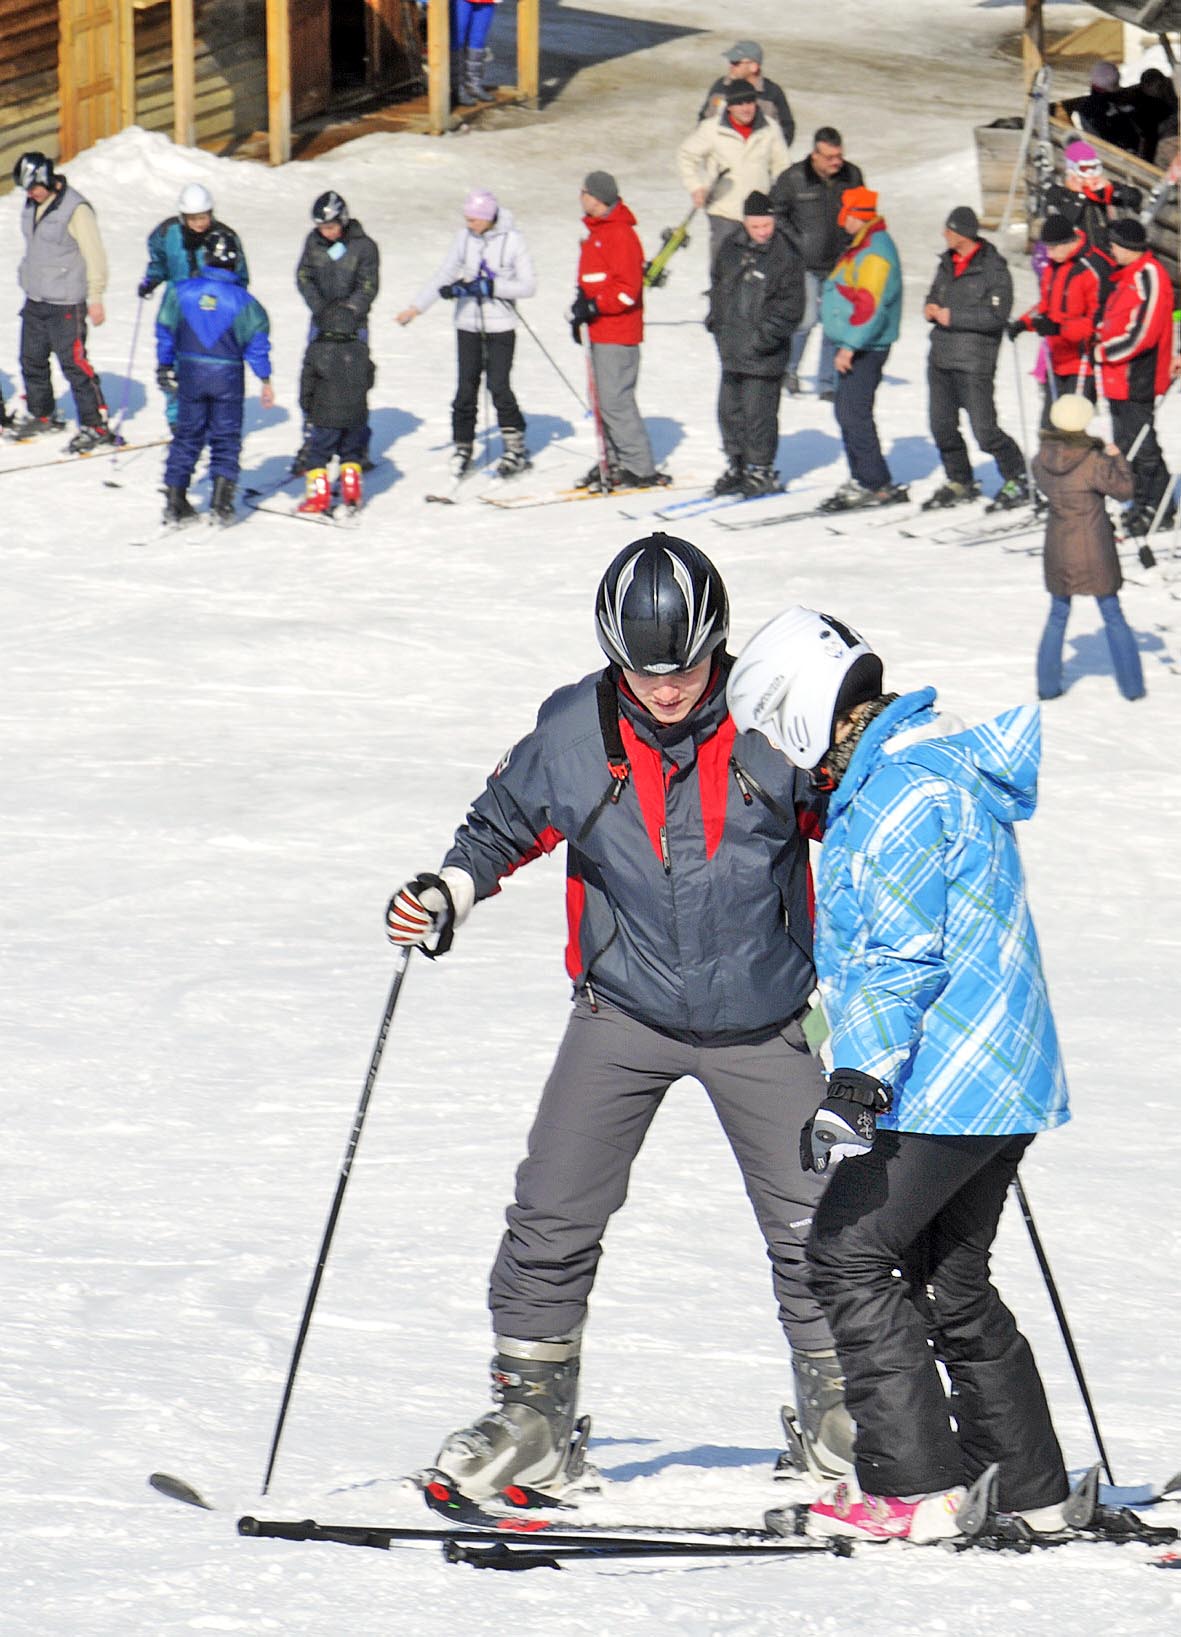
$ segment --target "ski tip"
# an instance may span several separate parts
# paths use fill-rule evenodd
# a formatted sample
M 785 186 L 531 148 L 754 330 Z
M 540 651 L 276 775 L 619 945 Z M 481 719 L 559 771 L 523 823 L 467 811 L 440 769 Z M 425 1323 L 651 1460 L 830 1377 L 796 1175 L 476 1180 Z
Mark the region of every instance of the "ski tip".
M 168 1473 L 156 1472 L 150 1475 L 148 1479 L 149 1486 L 164 1496 L 201 1509 L 213 1511 L 215 1507 L 192 1486 L 182 1479 Z

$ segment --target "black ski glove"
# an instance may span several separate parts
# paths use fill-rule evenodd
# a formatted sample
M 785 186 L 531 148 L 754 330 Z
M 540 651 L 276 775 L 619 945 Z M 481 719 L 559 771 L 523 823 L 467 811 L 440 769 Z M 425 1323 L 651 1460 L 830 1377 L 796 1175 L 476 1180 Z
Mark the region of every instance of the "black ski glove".
M 156 375 L 157 384 L 164 393 L 170 396 L 175 395 L 178 391 L 178 378 L 174 367 L 170 365 L 163 365 L 157 368 Z
M 441 298 L 447 300 L 456 300 L 465 293 L 465 285 L 462 281 L 457 283 L 450 283 L 440 287 L 438 293 Z
M 1061 332 L 1061 325 L 1047 314 L 1040 313 L 1032 319 L 1030 327 L 1039 335 L 1045 337 L 1057 335 Z
M 153 279 L 149 276 L 145 276 L 139 283 L 137 287 L 137 294 L 140 299 L 145 299 L 152 294 L 157 286 L 158 281 Z
M 1117 184 L 1112 187 L 1111 204 L 1118 209 L 1124 209 L 1131 213 L 1139 212 L 1142 202 L 1142 191 L 1137 187 L 1126 184 Z
M 386 911 L 387 934 L 390 941 L 400 947 L 419 947 L 431 960 L 447 953 L 453 942 L 455 919 L 455 903 L 447 882 L 439 875 L 425 872 L 402 886 L 390 901 Z
M 576 293 L 570 312 L 571 332 L 576 344 L 581 345 L 582 338 L 581 333 L 583 326 L 589 324 L 600 316 L 596 301 L 580 289 Z
M 844 1159 L 864 1154 L 872 1148 L 876 1132 L 876 1114 L 888 1112 L 892 1104 L 892 1089 L 870 1075 L 854 1069 L 834 1069 L 829 1076 L 826 1097 L 816 1112 L 804 1125 L 801 1132 L 801 1165 L 804 1170 L 823 1174 Z
M 1021 334 L 1025 333 L 1028 327 L 1022 317 L 1009 322 L 1006 326 L 1006 334 L 1010 340 L 1015 341 Z

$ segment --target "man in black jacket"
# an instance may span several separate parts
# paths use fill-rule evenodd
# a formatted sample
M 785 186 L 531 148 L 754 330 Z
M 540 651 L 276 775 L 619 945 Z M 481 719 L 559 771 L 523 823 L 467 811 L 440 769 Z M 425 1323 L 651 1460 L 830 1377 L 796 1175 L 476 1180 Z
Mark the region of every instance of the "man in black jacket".
M 706 323 L 717 344 L 722 366 L 718 406 L 719 424 L 728 467 L 713 488 L 716 494 L 740 493 L 750 496 L 779 492 L 782 486 L 774 469 L 778 438 L 778 405 L 788 361 L 788 345 L 805 307 L 802 259 L 778 231 L 768 196 L 755 190 L 746 197 L 741 231 L 721 245 L 712 271 L 709 312 Z
M 787 390 L 794 395 L 801 391 L 798 373 L 808 335 L 818 321 L 821 289 L 849 238 L 838 224 L 844 190 L 863 185 L 863 172 L 844 157 L 841 133 L 826 125 L 816 130 L 810 155 L 783 171 L 770 190 L 770 203 L 788 243 L 802 259 L 805 275 L 805 310 L 792 338 L 786 381 Z M 817 391 L 826 402 L 835 399 L 834 347 L 822 334 Z
M 1007 323 L 1013 299 L 1012 280 L 1005 260 L 993 246 L 980 238 L 977 216 L 969 206 L 952 209 L 943 232 L 948 248 L 938 259 L 935 277 L 926 299 L 924 316 L 932 326 L 928 371 L 930 429 L 946 471 L 946 481 L 924 505 L 926 509 L 954 505 L 975 498 L 981 491 L 973 479 L 968 450 L 959 428 L 960 411 L 966 410 L 978 445 L 996 460 L 1003 483 L 989 509 L 1005 509 L 1025 503 L 1030 495 L 1022 448 L 998 426 L 994 398 L 994 379 L 999 346 Z
M 775 119 L 779 124 L 786 144 L 790 147 L 794 137 L 795 123 L 784 92 L 779 85 L 762 73 L 762 46 L 753 41 L 743 40 L 735 43 L 726 54 L 729 70 L 727 74 L 717 79 L 710 88 L 698 114 L 699 122 L 709 116 L 716 117 L 725 105 L 728 88 L 737 81 L 751 85 L 757 93 L 759 105 L 766 117 Z
M 332 366 L 324 348 L 315 362 L 310 353 L 320 335 L 329 335 L 336 341 L 350 344 L 339 356 L 340 367 L 348 376 L 341 390 L 352 401 L 360 378 L 371 384 L 372 375 L 368 354 L 368 314 L 379 289 L 379 254 L 377 246 L 365 233 L 359 221 L 351 219 L 344 199 L 332 189 L 317 197 L 312 210 L 313 229 L 307 236 L 296 274 L 296 284 L 311 313 L 312 321 L 303 375 L 306 384 L 314 361 L 313 375 L 321 377 L 318 395 L 323 403 L 324 371 Z M 315 486 L 320 503 L 310 509 L 325 510 L 325 467 L 335 453 L 343 466 L 368 467 L 367 455 L 370 432 L 367 423 L 352 430 L 346 449 L 338 434 L 344 429 L 338 417 L 321 425 L 334 435 L 316 437 L 316 423 L 305 422 L 304 442 L 292 466 L 293 475 L 316 474 L 317 485 L 309 484 L 309 501 Z M 344 497 L 349 505 L 360 502 L 359 475 L 350 474 L 350 491 L 356 484 L 355 492 Z

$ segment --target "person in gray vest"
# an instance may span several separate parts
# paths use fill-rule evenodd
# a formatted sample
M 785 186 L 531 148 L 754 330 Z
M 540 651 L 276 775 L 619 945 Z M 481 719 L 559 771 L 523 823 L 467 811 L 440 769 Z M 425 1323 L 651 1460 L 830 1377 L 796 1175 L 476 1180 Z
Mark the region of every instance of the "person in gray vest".
M 115 440 L 107 422 L 100 381 L 85 351 L 87 319 L 99 326 L 106 320 L 102 299 L 107 281 L 107 262 L 93 208 L 54 168 L 48 156 L 36 151 L 23 154 L 13 168 L 14 185 L 27 195 L 21 219 L 26 250 L 17 275 L 27 298 L 22 313 L 20 362 L 26 390 L 27 414 L 14 426 L 14 436 L 22 439 L 64 429 L 56 415 L 49 360 L 55 354 L 74 395 L 80 430 L 67 446 L 70 453 L 84 453 Z
M 531 1132 L 489 1289 L 496 1349 L 491 1378 L 497 1406 L 445 1440 L 434 1467 L 474 1499 L 514 1483 L 561 1488 L 575 1475 L 588 1424 L 575 1419 L 581 1336 L 607 1225 L 626 1198 L 630 1171 L 653 1119 L 673 1084 L 688 1075 L 703 1084 L 737 1160 L 767 1248 L 780 1317 L 792 1354 L 803 1462 L 816 1474 L 848 1471 L 852 1434 L 832 1340 L 804 1276 L 804 1247 L 823 1182 L 799 1168 L 800 1133 L 822 1100 L 825 1084 L 802 1029 L 814 983 L 808 896 L 809 787 L 757 732 L 736 734 L 726 706 L 728 599 L 716 566 L 687 540 L 656 533 L 622 549 L 599 582 L 594 626 L 608 666 L 554 693 L 540 708 L 535 727 L 505 756 L 459 828 L 438 872 L 414 876 L 394 895 L 386 915 L 391 942 L 441 955 L 475 904 L 497 896 L 505 876 L 565 843 L 572 1013 Z

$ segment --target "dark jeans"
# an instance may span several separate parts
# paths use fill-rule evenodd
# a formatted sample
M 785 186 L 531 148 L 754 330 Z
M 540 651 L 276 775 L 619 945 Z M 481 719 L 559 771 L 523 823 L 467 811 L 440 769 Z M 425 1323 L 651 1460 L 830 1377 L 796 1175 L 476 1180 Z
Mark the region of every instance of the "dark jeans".
M 23 308 L 20 353 L 20 363 L 25 384 L 28 413 L 36 417 L 51 417 L 54 411 L 55 400 L 50 371 L 50 358 L 55 355 L 73 393 L 79 424 L 92 427 L 102 423 L 106 412 L 100 381 L 86 354 L 86 304 L 59 305 L 29 299 Z
M 1131 464 L 1135 483 L 1133 506 L 1155 511 L 1170 482 L 1170 473 L 1164 461 L 1156 436 L 1154 422 L 1155 402 L 1147 400 L 1109 401 L 1113 430 L 1113 441 L 1126 457 L 1143 427 L 1148 429 Z
M 1016 441 L 999 427 L 994 400 L 994 376 L 972 371 L 943 369 L 929 364 L 928 375 L 930 431 L 939 451 L 949 481 L 966 484 L 972 481 L 972 468 L 967 447 L 959 427 L 960 413 L 966 410 L 974 437 L 981 450 L 995 459 L 1003 482 L 1025 474 L 1024 455 Z
M 310 468 L 325 467 L 334 455 L 338 456 L 342 464 L 346 462 L 362 462 L 366 455 L 371 431 L 366 423 L 360 426 L 342 429 L 314 426 L 310 427 L 301 453 Z
M 1077 373 L 1047 375 L 1043 393 L 1043 409 L 1041 423 L 1042 430 L 1049 429 L 1052 425 L 1050 418 L 1050 411 L 1055 400 L 1064 394 L 1078 394 L 1084 396 L 1093 404 L 1097 402 L 1097 396 L 1095 380 L 1091 374 L 1080 378 Z
M 840 429 L 852 479 L 867 488 L 876 491 L 890 485 L 891 476 L 883 456 L 873 416 L 874 399 L 889 353 L 888 349 L 855 352 L 850 370 L 836 375 L 835 415 Z
M 456 331 L 458 355 L 458 385 L 452 408 L 453 442 L 468 444 L 474 442 L 481 375 L 485 375 L 500 429 L 524 430 L 526 423 L 512 390 L 510 380 L 516 337 L 514 331 L 484 333 Z
M 739 373 L 723 368 L 718 398 L 718 419 L 725 453 L 731 460 L 740 459 L 745 465 L 774 466 L 778 446 L 778 410 L 783 381 L 782 374 L 770 377 Z
M 869 1154 L 840 1163 L 817 1210 L 808 1249 L 812 1288 L 832 1328 L 845 1377 L 847 1406 L 856 1426 L 856 1474 L 865 1492 L 905 1497 L 971 1482 L 992 1462 L 1000 1462 L 1000 1504 L 1003 1509 L 1035 1508 L 1064 1500 L 1069 1486 L 1032 1351 L 989 1280 L 990 1251 L 1007 1191 L 1031 1136 L 944 1136 L 881 1131 Z M 935 1363 L 941 1357 L 953 1385 L 950 1405 Z
M 165 485 L 186 489 L 206 441 L 210 449 L 209 473 L 212 478 L 223 476 L 236 483 L 239 474 L 244 402 L 244 375 L 241 367 L 231 365 L 224 367 L 225 382 L 200 377 L 200 386 L 187 383 L 183 361 L 179 367 L 178 414 L 165 468 Z
M 1103 620 L 1108 646 L 1118 687 L 1125 698 L 1135 700 L 1144 696 L 1145 688 L 1141 662 L 1135 637 L 1128 625 L 1122 611 L 1118 595 L 1096 598 Z M 1039 697 L 1046 699 L 1057 697 L 1062 691 L 1062 657 L 1065 633 L 1071 606 L 1071 599 L 1054 596 L 1037 652 L 1037 682 Z

